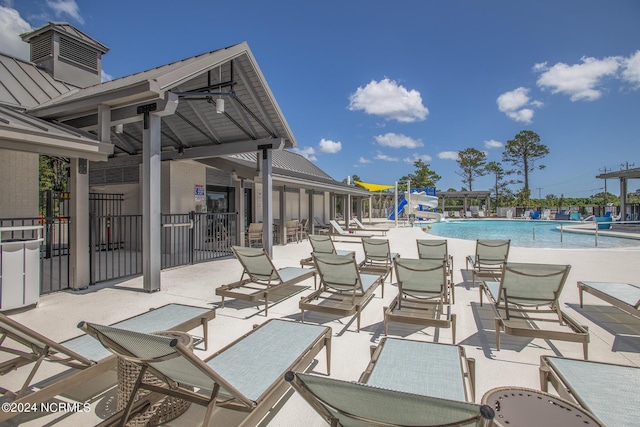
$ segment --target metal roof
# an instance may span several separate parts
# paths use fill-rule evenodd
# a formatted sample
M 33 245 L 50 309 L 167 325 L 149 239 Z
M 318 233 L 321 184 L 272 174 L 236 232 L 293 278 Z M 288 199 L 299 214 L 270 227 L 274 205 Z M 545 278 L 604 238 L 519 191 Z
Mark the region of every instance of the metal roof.
M 294 147 L 296 143 L 292 133 L 247 43 L 241 43 L 236 45 L 203 54 L 135 74 L 64 94 L 33 109 L 29 112 L 42 118 L 55 119 L 81 129 L 93 131 L 97 128 L 97 109 L 99 104 L 111 106 L 112 141 L 116 147 L 115 153 L 136 154 L 142 150 L 142 127 L 141 116 L 134 107 L 156 100 L 179 99 L 176 113 L 162 117 L 162 150 L 180 150 L 184 159 L 190 158 L 189 149 L 207 147 L 230 143 L 268 139 L 284 139 L 285 147 Z M 225 111 L 221 114 L 216 112 L 216 100 L 221 98 L 225 100 Z M 115 124 L 123 124 L 123 133 L 115 133 Z M 206 157 L 198 150 L 199 157 Z
M 596 176 L 596 178 L 601 179 L 615 179 L 619 178 L 630 179 L 640 179 L 640 168 L 635 168 L 631 169 L 628 169 L 612 172 L 601 174 Z
M 113 150 L 113 145 L 99 142 L 94 135 L 60 124 L 39 119 L 12 108 L 0 105 L 0 149 L 23 151 L 56 156 L 79 158 L 85 158 L 92 161 L 105 161 Z
M 438 197 L 453 199 L 476 198 L 476 199 L 489 197 L 491 191 L 438 191 L 437 194 Z
M 28 109 L 34 107 L 77 89 L 75 86 L 56 80 L 45 71 L 31 63 L 9 56 L 0 53 L 0 104 L 3 104 Z
M 302 155 L 285 150 L 273 150 L 272 159 L 274 184 L 290 184 L 303 188 L 331 191 L 341 194 L 348 194 L 368 197 L 372 194 L 367 190 L 349 185 L 335 180 Z M 214 159 L 206 160 L 202 162 L 229 172 L 233 172 L 245 178 L 252 179 L 259 174 L 257 167 L 258 161 L 256 152 L 229 155 Z

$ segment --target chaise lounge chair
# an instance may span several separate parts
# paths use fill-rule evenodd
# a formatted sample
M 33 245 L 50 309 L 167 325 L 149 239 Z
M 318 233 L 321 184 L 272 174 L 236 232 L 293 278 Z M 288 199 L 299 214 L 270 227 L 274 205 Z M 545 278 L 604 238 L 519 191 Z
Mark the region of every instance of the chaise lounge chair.
M 472 286 L 475 287 L 476 279 L 491 279 L 495 280 L 499 278 L 504 264 L 507 260 L 510 247 L 510 240 L 492 240 L 488 239 L 484 240 L 478 239 L 476 242 L 476 248 L 475 255 L 469 255 L 466 259 L 466 269 L 469 270 L 469 263 L 472 267 Z
M 311 244 L 312 248 L 312 253 L 323 253 L 343 255 L 347 255 L 351 256 L 355 258 L 355 251 L 343 250 L 336 250 L 336 249 L 330 237 L 326 235 L 309 235 L 309 240 Z M 313 257 L 311 256 L 300 261 L 301 266 L 314 266 Z
M 357 239 L 368 238 L 373 237 L 373 234 L 369 233 L 362 233 L 351 231 L 346 231 L 338 224 L 336 220 L 330 220 L 330 223 L 334 231 L 328 234 L 333 238 L 338 236 L 342 237 L 357 238 Z
M 396 274 L 398 285 L 398 294 L 389 306 L 384 308 L 384 334 L 387 335 L 389 322 L 392 321 L 427 326 L 452 328 L 452 338 L 454 345 L 456 341 L 456 315 L 451 313 L 451 308 L 448 302 L 448 284 L 445 260 L 408 259 L 396 258 L 395 263 Z
M 577 284 L 579 291 L 580 307 L 583 307 L 583 292 L 589 293 L 613 305 L 623 311 L 635 317 L 640 317 L 640 286 L 625 283 L 601 282 L 579 281 Z
M 364 253 L 364 259 L 360 264 L 361 270 L 377 273 L 383 273 L 385 277 L 390 276 L 390 284 L 393 280 L 393 260 L 400 256 L 399 253 L 391 252 L 389 242 L 387 239 L 362 238 L 362 242 Z
M 316 273 L 315 269 L 306 269 L 294 267 L 276 268 L 266 252 L 262 249 L 233 246 L 232 251 L 243 267 L 243 272 L 239 281 L 218 287 L 214 293 L 222 298 L 220 307 L 224 308 L 225 296 L 253 302 L 264 299 L 265 307 L 265 316 L 268 316 L 269 293 L 278 291 L 301 282 L 313 276 L 315 289 Z
M 206 407 L 203 425 L 210 425 L 216 407 L 248 413 L 239 426 L 255 426 L 287 392 L 289 384 L 284 381 L 284 374 L 291 370 L 305 370 L 324 346 L 327 352 L 327 370 L 330 374 L 331 328 L 276 319 L 271 319 L 204 360 L 199 359 L 192 351 L 177 340 L 158 335 L 137 333 L 116 328 L 83 322 L 79 326 L 114 353 L 141 366 L 141 370 L 131 395 L 135 396 L 139 389 L 149 390 L 160 396 L 168 395 L 193 402 Z M 120 420 L 122 426 L 147 399 L 153 399 L 154 393 L 135 402 L 130 398 L 125 409 L 113 415 L 107 422 Z M 147 370 L 163 381 L 161 385 L 146 383 L 142 379 Z
M 448 245 L 446 239 L 439 239 L 435 240 L 427 239 L 417 239 L 418 258 L 432 260 L 444 260 L 447 264 L 447 273 L 450 277 L 449 286 L 450 286 L 451 302 L 453 304 L 455 303 L 455 299 L 453 277 L 454 268 L 453 265 L 453 257 L 448 254 Z
M 83 384 L 114 368 L 116 360 L 110 353 L 88 336 L 84 335 L 65 341 L 59 344 L 6 316 L 0 314 L 0 351 L 17 356 L 0 364 L 0 376 L 34 362 L 33 367 L 20 390 L 13 392 L 0 387 L 0 393 L 17 403 L 27 405 L 45 402 L 66 391 Z M 168 304 L 114 324 L 118 327 L 132 331 L 149 332 L 161 330 L 189 331 L 199 326 L 203 327 L 204 348 L 207 349 L 208 322 L 215 317 L 215 310 L 178 304 Z M 31 383 L 38 369 L 43 362 L 57 363 L 67 367 L 82 369 L 32 393 Z M 18 415 L 20 413 L 1 411 L 0 422 Z M 18 345 L 8 346 L 12 341 Z
M 315 266 L 320 276 L 319 289 L 307 296 L 301 298 L 299 305 L 301 312 L 301 321 L 304 322 L 304 314 L 306 310 L 338 315 L 345 317 L 356 314 L 357 322 L 357 331 L 360 332 L 360 317 L 362 309 L 372 296 L 378 285 L 382 285 L 382 296 L 384 296 L 384 287 L 385 275 L 361 273 L 354 258 L 347 255 L 325 254 L 313 254 Z
M 361 223 L 359 219 L 355 217 L 351 218 L 351 219 L 356 226 L 356 229 L 361 231 L 368 232 L 378 232 L 382 234 L 380 235 L 386 236 L 386 235 L 389 230 L 388 228 L 368 227 L 367 227 Z
M 366 425 L 385 426 L 490 426 L 496 413 L 488 406 L 474 404 L 475 362 L 465 357 L 463 347 L 393 338 L 384 338 L 373 353 L 369 365 L 358 382 L 348 382 L 317 375 L 289 372 L 286 378 L 307 402 L 332 426 L 362 426 Z
M 540 385 L 542 391 L 548 391 L 548 384 L 551 383 L 560 396 L 570 401 L 574 401 L 596 417 L 606 426 L 625 427 L 637 426 L 640 418 L 640 368 L 633 366 L 627 366 L 607 363 L 587 361 L 558 357 L 542 356 L 540 370 Z
M 495 319 L 496 347 L 500 351 L 500 332 L 501 328 L 508 335 L 583 343 L 584 358 L 588 360 L 588 352 L 589 334 L 586 326 L 581 325 L 562 310 L 560 305 L 559 298 L 570 269 L 570 265 L 515 263 L 505 263 L 500 283 L 487 281 L 481 284 L 480 291 L 480 305 L 484 293 L 494 306 Z M 540 322 L 551 322 L 565 327 L 571 331 L 566 331 L 559 328 L 549 329 L 540 328 Z

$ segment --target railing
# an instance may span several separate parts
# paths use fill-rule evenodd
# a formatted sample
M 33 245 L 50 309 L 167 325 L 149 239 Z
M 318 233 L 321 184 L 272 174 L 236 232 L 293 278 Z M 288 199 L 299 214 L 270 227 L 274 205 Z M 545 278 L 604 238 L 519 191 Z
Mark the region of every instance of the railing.
M 560 238 L 560 243 L 563 243 L 563 234 L 566 228 L 570 232 L 585 234 L 594 234 L 594 246 L 598 248 L 598 243 L 600 235 L 611 237 L 626 237 L 615 234 L 616 233 L 637 233 L 640 240 L 640 221 L 615 221 L 609 222 L 587 221 L 581 221 L 583 222 L 568 225 L 563 223 L 559 224 Z M 535 241 L 535 231 L 537 226 L 549 226 L 549 222 L 542 224 L 534 224 L 532 228 L 532 237 Z

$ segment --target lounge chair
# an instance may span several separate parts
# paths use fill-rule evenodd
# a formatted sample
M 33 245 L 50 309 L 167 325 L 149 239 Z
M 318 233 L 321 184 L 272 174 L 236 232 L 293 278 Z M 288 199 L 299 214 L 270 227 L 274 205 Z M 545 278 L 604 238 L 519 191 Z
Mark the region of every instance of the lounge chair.
M 0 364 L 0 376 L 26 365 L 33 363 L 33 367 L 20 390 L 13 392 L 0 387 L 0 393 L 17 403 L 28 405 L 45 402 L 58 395 L 94 379 L 106 372 L 115 368 L 116 359 L 93 339 L 84 335 L 59 343 L 53 341 L 35 331 L 0 313 L 0 351 L 8 353 L 16 357 Z M 120 328 L 141 332 L 164 330 L 189 331 L 202 325 L 204 346 L 207 350 L 208 322 L 215 317 L 215 311 L 211 309 L 177 304 L 168 304 L 114 324 Z M 68 367 L 82 369 L 62 378 L 45 387 L 32 392 L 32 381 L 38 369 L 43 362 L 54 362 Z M 0 411 L 0 423 L 19 414 L 15 412 Z M 11 342 L 18 344 L 10 346 Z
M 303 240 L 307 238 L 309 234 L 308 229 L 308 219 L 304 218 L 299 222 L 298 227 L 298 232 L 299 240 Z
M 385 277 L 390 276 L 390 282 L 393 282 L 393 262 L 400 254 L 390 251 L 389 241 L 386 239 L 363 238 L 362 242 L 364 253 L 364 259 L 360 264 L 360 268 L 377 273 L 383 273 Z
M 475 286 L 476 278 L 485 279 L 498 279 L 501 273 L 503 265 L 507 260 L 510 247 L 510 240 L 479 240 L 476 241 L 476 248 L 475 255 L 469 255 L 466 259 L 466 269 L 469 270 L 469 263 L 472 267 L 472 286 Z
M 346 231 L 338 224 L 336 220 L 330 220 L 330 223 L 334 231 L 328 234 L 333 238 L 338 236 L 343 237 L 347 237 L 360 239 L 373 237 L 373 234 L 367 233 L 362 233 L 351 231 Z
M 544 220 L 550 220 L 551 214 L 551 210 L 549 209 L 544 209 L 542 212 L 541 219 Z
M 289 242 L 290 240 L 298 243 L 300 239 L 299 238 L 298 228 L 299 230 L 299 224 L 298 220 L 286 220 L 285 223 L 286 232 L 285 239 L 285 244 Z
M 329 233 L 331 229 L 331 226 L 323 222 L 320 218 L 314 216 L 313 220 L 314 220 L 313 224 L 314 230 L 313 228 L 314 233 L 323 234 Z
M 540 211 L 531 211 L 530 214 L 530 219 L 535 220 L 541 219 L 540 218 Z
M 384 337 L 372 355 L 370 363 L 358 382 L 348 382 L 317 375 L 290 372 L 286 376 L 296 391 L 332 426 L 362 426 L 366 425 L 385 426 L 491 426 L 495 413 L 491 407 L 474 404 L 475 362 L 464 355 L 464 349 L 458 346 Z
M 427 327 L 432 326 L 439 328 L 452 328 L 452 338 L 454 345 L 456 341 L 456 315 L 451 313 L 451 307 L 448 303 L 448 285 L 446 260 L 408 259 L 400 258 L 395 259 L 394 265 L 396 273 L 398 288 L 398 294 L 388 307 L 384 307 L 384 334 L 387 335 L 388 329 L 388 323 L 392 321 L 420 325 Z
M 548 391 L 548 384 L 551 383 L 560 396 L 570 401 L 574 401 L 596 417 L 606 426 L 625 427 L 637 426 L 640 418 L 640 368 L 633 366 L 627 366 L 607 363 L 587 361 L 558 357 L 542 356 L 540 370 L 540 385 L 542 391 Z
M 88 323 L 78 325 L 114 353 L 138 364 L 142 367 L 131 396 L 135 396 L 138 389 L 145 389 L 163 395 L 168 395 L 193 402 L 206 407 L 203 425 L 210 425 L 216 407 L 245 412 L 246 416 L 239 425 L 243 426 L 256 425 L 288 391 L 290 385 L 284 381 L 284 375 L 288 370 L 305 370 L 324 346 L 327 352 L 327 371 L 330 371 L 331 328 L 314 325 L 309 325 L 277 319 L 271 319 L 204 360 L 199 359 L 192 351 L 177 340 L 157 335 L 137 333 L 116 328 Z M 131 398 L 125 409 L 113 415 L 107 422 L 120 420 L 122 425 L 134 414 L 135 408 L 145 404 L 146 397 L 135 403 Z M 149 384 L 141 380 L 147 370 L 165 382 L 161 385 Z
M 276 268 L 266 252 L 262 249 L 233 246 L 232 251 L 243 267 L 243 271 L 239 281 L 218 287 L 214 293 L 222 298 L 220 307 L 224 308 L 225 302 L 225 296 L 253 302 L 264 299 L 266 317 L 268 314 L 269 296 L 271 292 L 276 292 L 303 281 L 314 276 L 314 289 L 316 285 L 316 269 L 306 269 L 295 267 Z
M 247 243 L 251 248 L 255 244 L 262 245 L 263 233 L 263 223 L 250 223 L 247 233 Z
M 325 254 L 313 254 L 314 262 L 320 277 L 319 289 L 307 296 L 301 298 L 299 305 L 301 312 L 301 321 L 304 322 L 304 314 L 306 310 L 339 315 L 344 317 L 356 314 L 357 322 L 357 330 L 359 333 L 361 312 L 364 306 L 372 296 L 378 285 L 382 285 L 382 298 L 384 294 L 384 287 L 385 275 L 376 274 L 360 273 L 356 260 L 352 257 L 347 255 Z
M 589 293 L 611 304 L 629 314 L 636 317 L 640 317 L 640 286 L 631 284 L 610 282 L 600 282 L 581 281 L 577 282 L 579 292 L 580 307 L 583 307 L 583 292 Z
M 501 328 L 507 334 L 511 335 L 582 343 L 584 358 L 588 360 L 588 351 L 589 335 L 587 327 L 580 324 L 562 310 L 559 300 L 561 293 L 570 269 L 569 265 L 518 263 L 505 263 L 500 283 L 487 281 L 480 285 L 480 305 L 484 293 L 493 305 L 495 316 L 496 347 L 500 351 L 500 332 Z M 543 322 L 550 322 L 567 328 L 544 329 L 539 326 Z
M 418 258 L 432 260 L 445 260 L 447 263 L 447 272 L 450 277 L 449 285 L 450 287 L 451 302 L 455 304 L 455 299 L 453 277 L 454 268 L 453 265 L 453 257 L 448 254 L 448 245 L 446 239 L 438 239 L 434 240 L 428 239 L 417 239 Z
M 356 225 L 356 229 L 361 231 L 368 232 L 377 232 L 381 233 L 381 235 L 385 236 L 389 230 L 388 228 L 371 227 L 367 227 L 361 223 L 359 219 L 357 217 L 353 217 L 352 220 L 355 225 Z
M 471 211 L 470 210 L 466 210 L 468 211 L 465 211 L 465 218 L 469 219 L 474 217 L 473 216 L 473 215 Z
M 355 258 L 355 251 L 343 250 L 336 250 L 336 249 L 330 237 L 326 235 L 310 235 L 309 239 L 312 246 L 312 253 L 325 253 L 341 255 L 347 255 L 351 256 Z M 311 256 L 300 261 L 301 266 L 314 266 L 313 257 Z

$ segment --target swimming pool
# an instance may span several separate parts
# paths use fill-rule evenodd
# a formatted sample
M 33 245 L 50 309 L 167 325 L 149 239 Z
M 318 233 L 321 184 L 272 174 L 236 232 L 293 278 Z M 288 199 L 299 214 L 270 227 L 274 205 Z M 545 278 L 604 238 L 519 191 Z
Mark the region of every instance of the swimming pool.
M 526 247 L 553 248 L 595 248 L 595 236 L 568 232 L 565 228 L 561 241 L 560 224 L 575 225 L 575 222 L 541 221 L 529 220 L 525 221 L 513 220 L 462 220 L 458 221 L 431 222 L 427 224 L 418 224 L 426 233 L 436 236 L 456 238 L 469 240 L 484 239 L 511 239 L 511 244 L 515 246 Z M 640 240 L 610 237 L 598 235 L 598 248 L 624 247 L 640 246 Z M 430 225 L 431 229 L 426 228 Z

